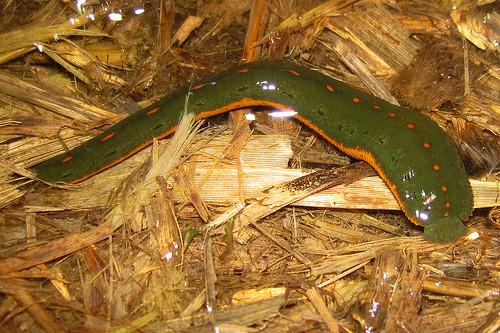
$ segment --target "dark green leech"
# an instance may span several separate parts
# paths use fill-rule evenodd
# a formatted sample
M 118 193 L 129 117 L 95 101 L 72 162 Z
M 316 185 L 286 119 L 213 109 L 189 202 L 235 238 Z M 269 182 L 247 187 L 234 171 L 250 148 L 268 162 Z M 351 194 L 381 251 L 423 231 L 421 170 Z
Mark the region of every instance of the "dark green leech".
M 282 61 L 241 66 L 193 85 L 189 102 L 189 111 L 202 118 L 244 107 L 264 106 L 297 111 L 295 118 L 350 155 L 368 162 L 374 167 L 390 187 L 408 218 L 416 224 L 425 226 L 424 237 L 439 242 L 453 241 L 463 235 L 466 229 L 462 222 L 467 219 L 472 210 L 472 193 L 462 162 L 454 145 L 441 129 L 426 117 L 415 111 L 398 107 L 359 91 L 333 79 L 289 62 Z M 188 89 L 184 88 L 115 125 L 93 139 L 65 154 L 52 158 L 33 167 L 40 179 L 50 182 L 79 182 L 121 161 L 149 144 L 153 137 L 162 138 L 172 133 L 184 108 L 184 102 Z

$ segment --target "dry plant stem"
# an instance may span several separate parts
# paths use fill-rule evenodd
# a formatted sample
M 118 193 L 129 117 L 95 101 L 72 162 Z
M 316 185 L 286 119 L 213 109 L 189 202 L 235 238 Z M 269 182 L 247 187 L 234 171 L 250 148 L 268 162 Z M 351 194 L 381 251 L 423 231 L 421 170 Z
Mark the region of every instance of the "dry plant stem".
M 12 296 L 6 294 L 3 298 L 0 304 L 0 319 L 2 323 L 7 320 L 11 315 L 11 311 L 17 306 L 16 302 Z
M 499 36 L 500 16 L 497 10 L 493 7 L 484 6 L 483 8 L 465 5 L 464 6 L 460 6 L 450 14 L 450 18 L 452 19 L 461 35 L 477 47 L 483 50 L 488 50 L 494 52 L 499 50 L 498 41 Z
M 420 332 L 433 333 L 475 333 L 479 332 L 483 333 L 486 331 L 479 329 L 482 325 L 490 320 L 492 315 L 499 319 L 498 314 L 499 309 L 498 305 L 493 302 L 480 302 L 477 304 L 471 304 L 467 303 L 453 306 L 446 305 L 441 308 L 428 309 L 422 312 L 420 318 L 421 319 Z M 498 326 L 492 331 L 498 333 Z
M 59 273 L 60 271 L 59 267 L 54 268 L 54 267 L 49 268 L 46 264 L 41 264 L 36 266 L 36 268 L 29 270 L 19 271 L 8 273 L 2 274 L 2 278 L 8 279 L 12 278 L 33 279 L 49 279 L 53 282 L 58 282 L 67 289 L 66 286 L 71 282 L 65 278 Z M 63 297 L 67 300 L 71 298 L 69 292 L 70 291 L 61 291 L 60 287 L 54 286 Z
M 417 266 L 417 253 L 412 250 L 406 258 L 410 267 L 403 271 L 398 281 L 395 289 L 390 300 L 385 327 L 385 332 L 419 332 L 419 319 L 418 315 L 421 306 L 423 282 L 426 276 L 426 272 Z
M 303 255 L 299 252 L 295 250 L 290 246 L 288 242 L 273 235 L 273 233 L 269 230 L 252 221 L 252 222 L 249 223 L 265 236 L 269 238 L 286 251 L 293 255 L 296 259 L 306 266 L 310 266 L 311 262 L 307 257 Z
M 206 304 L 206 292 L 204 288 L 190 303 L 181 313 L 181 317 L 186 317 L 194 315 L 200 308 L 202 308 L 203 304 Z
M 44 45 L 44 53 L 57 63 L 63 67 L 70 73 L 87 85 L 92 86 L 94 85 L 90 77 L 87 76 L 85 72 L 80 70 L 76 65 L 75 61 L 76 55 L 76 48 L 72 45 L 66 42 L 58 42 L 51 45 Z
M 8 279 L 8 280 L 0 278 L 0 292 L 7 295 L 11 295 L 19 305 L 25 307 L 28 312 L 46 332 L 64 332 L 64 328 L 59 325 L 57 320 L 39 304 L 39 300 L 35 299 L 22 285 L 23 281 L 19 279 Z
M 120 116 L 97 107 L 85 103 L 81 101 L 66 96 L 54 94 L 40 87 L 22 80 L 0 71 L 0 91 L 3 93 L 35 105 L 39 106 L 63 116 L 85 123 L 89 123 L 93 121 L 99 121 L 106 119 L 119 120 Z
M 182 262 L 182 250 L 184 245 L 180 228 L 175 213 L 174 205 L 168 185 L 161 176 L 158 180 L 160 184 L 160 188 L 151 199 L 151 209 L 146 210 L 146 214 L 150 214 L 151 226 L 151 238 L 155 240 L 152 245 L 160 253 L 160 258 L 166 262 L 171 262 L 177 264 Z
M 81 15 L 74 17 L 71 22 L 66 21 L 58 25 L 43 25 L 39 26 L 32 24 L 29 26 L 24 26 L 19 29 L 0 34 L 0 40 L 4 41 L 0 45 L 0 54 L 7 52 L 25 48 L 31 48 L 36 42 L 48 42 L 54 39 L 54 36 L 87 36 L 104 37 L 108 36 L 107 34 L 89 29 L 83 30 L 78 28 L 88 24 L 90 18 L 85 12 Z M 94 19 L 99 20 L 101 16 L 108 14 L 106 6 L 102 6 L 94 12 Z
M 211 221 L 207 226 L 209 228 L 215 228 L 221 225 L 226 222 L 232 218 L 233 218 L 245 207 L 243 203 L 239 202 L 238 202 L 232 206 L 224 211 L 224 212 Z
M 225 28 L 230 26 L 236 19 L 249 11 L 253 0 L 241 0 L 237 1 L 209 1 L 199 7 L 198 13 L 202 18 L 215 17 L 221 18 L 209 29 L 211 30 L 202 37 L 198 39 L 198 42 L 202 42 L 209 38 L 216 36 L 222 35 L 221 31 Z
M 292 142 L 292 150 L 295 152 L 294 159 L 291 166 L 293 168 L 297 167 L 300 168 L 303 163 L 328 165 L 343 166 L 350 164 L 350 160 L 346 156 L 342 156 L 335 152 L 327 152 L 310 149 L 317 140 L 317 137 L 312 136 L 303 140 L 299 137 L 294 139 Z M 254 126 L 259 132 L 271 134 L 277 132 L 273 130 L 266 130 L 266 126 L 264 125 L 255 124 Z
M 305 216 L 301 219 L 305 222 L 300 224 L 300 228 L 310 233 L 319 239 L 323 238 L 328 239 L 335 239 L 335 238 L 352 243 L 362 241 L 379 239 L 387 236 L 383 235 L 374 235 L 361 229 L 357 230 L 336 225 L 327 219 L 318 217 L 316 218 L 312 218 L 308 216 Z
M 379 177 L 368 177 L 363 180 L 347 186 L 332 187 L 324 190 L 319 193 L 313 194 L 293 204 L 295 205 L 309 207 L 331 207 L 354 209 L 371 209 L 400 210 L 400 208 L 391 192 Z M 471 184 L 474 196 L 474 208 L 497 207 L 500 203 L 500 192 L 499 183 L 494 181 L 483 181 L 470 179 Z
M 8 63 L 9 62 L 27 53 L 32 52 L 36 48 L 33 46 L 29 47 L 21 48 L 15 50 L 2 53 L 0 53 L 0 64 Z
M 164 0 L 159 2 L 160 10 L 160 22 L 158 28 L 158 42 L 157 44 L 158 50 L 157 54 L 162 54 L 166 52 L 171 46 L 172 40 L 172 34 L 173 28 L 175 21 L 175 0 Z
M 269 4 L 269 0 L 255 0 L 251 10 L 250 17 L 246 34 L 243 53 L 241 58 L 243 62 L 251 62 L 259 58 L 261 54 L 261 46 L 253 46 L 264 34 L 268 19 L 269 14 L 268 9 Z
M 33 173 L 23 168 L 18 166 L 11 163 L 6 162 L 4 158 L 0 156 L 0 209 L 8 206 L 9 204 L 22 197 L 29 191 L 29 188 L 25 186 L 31 182 L 31 178 L 20 184 L 12 184 L 11 172 L 15 172 L 26 177 L 34 177 Z
M 317 289 L 314 287 L 306 290 L 306 294 L 309 299 L 323 319 L 328 328 L 331 333 L 339 333 L 339 326 L 337 320 L 333 317 L 331 313 Z
M 236 292 L 232 295 L 231 300 L 232 304 L 236 305 L 237 304 L 246 304 L 250 303 L 264 300 L 269 299 L 273 297 L 280 296 L 286 296 L 287 292 L 287 288 L 283 286 L 276 287 L 266 287 L 257 289 L 255 288 L 246 289 L 242 289 Z
M 390 233 L 394 234 L 398 232 L 398 227 L 381 221 L 369 215 L 362 213 L 355 213 L 339 211 L 331 214 L 334 216 L 348 222 L 360 225 L 365 226 L 373 227 L 384 231 Z
M 360 179 L 374 171 L 365 164 L 356 164 L 350 166 L 332 170 L 323 170 L 298 178 L 286 183 L 271 188 L 256 196 L 255 202 L 251 203 L 242 210 L 239 216 L 239 221 L 236 225 L 235 232 L 251 223 L 254 223 L 276 211 L 294 202 L 314 193 L 335 185 L 350 183 Z
M 360 78 L 370 90 L 379 96 L 392 96 L 382 92 L 387 91 L 378 81 L 376 82 L 365 76 L 364 64 L 366 64 L 372 73 L 379 75 L 395 74 L 408 66 L 414 58 L 421 45 L 417 38 L 412 38 L 412 33 L 401 23 L 399 18 L 385 6 L 360 6 L 351 10 L 346 10 L 344 15 L 332 18 L 327 28 L 333 31 L 345 40 L 353 42 L 356 46 L 356 56 L 342 55 L 342 61 L 353 59 L 346 63 Z M 337 50 L 344 49 L 334 40 L 333 48 Z M 343 45 L 349 47 L 349 43 Z
M 108 35 L 104 33 L 96 31 L 75 29 L 75 26 L 70 23 L 66 23 L 58 26 L 38 27 L 30 27 L 12 31 L 6 33 L 0 34 L 0 39 L 3 41 L 0 45 L 0 54 L 21 50 L 29 51 L 33 49 L 34 44 L 42 42 L 48 42 L 54 39 L 54 35 L 63 36 L 83 36 L 108 37 Z M 85 22 L 80 21 L 81 25 L 86 24 Z M 86 22 L 86 17 L 82 16 Z M 19 55 L 23 54 L 20 51 Z
M 355 266 L 341 273 L 334 276 L 334 277 L 322 282 L 316 286 L 319 288 L 322 288 L 331 284 L 338 280 L 339 280 L 345 277 L 359 269 L 366 265 L 371 261 L 369 260 L 362 262 Z
M 238 111 L 233 115 L 239 115 L 239 116 L 231 118 L 237 126 L 233 137 L 230 143 L 224 151 L 224 156 L 232 157 L 236 161 L 237 177 L 239 186 L 238 187 L 239 201 L 243 202 L 245 197 L 244 194 L 244 184 L 245 180 L 244 178 L 241 160 L 241 151 L 248 141 L 251 135 L 248 121 L 245 119 L 243 119 L 243 112 Z
M 181 166 L 173 173 L 173 177 L 178 188 L 183 195 L 194 207 L 201 218 L 206 222 L 210 220 L 210 213 L 205 203 L 202 198 L 202 195 L 198 188 L 193 184 L 192 178 L 192 174 L 185 166 Z
M 46 274 L 48 276 L 52 276 L 50 281 L 53 286 L 57 291 L 61 297 L 68 301 L 72 301 L 72 295 L 70 289 L 68 288 L 69 282 L 64 277 L 64 271 L 58 266 L 53 266 L 49 269 L 46 264 L 42 264 L 37 266 L 40 270 L 42 274 Z
M 318 275 L 343 272 L 363 262 L 371 260 L 388 248 L 396 250 L 408 250 L 413 249 L 422 254 L 434 251 L 445 251 L 446 248 L 450 248 L 450 245 L 434 244 L 425 240 L 421 237 L 399 237 L 379 240 L 346 246 L 333 250 L 324 251 L 322 260 L 314 264 L 311 271 L 311 275 Z
M 124 85 L 125 81 L 118 76 L 106 71 L 101 62 L 97 61 L 94 56 L 76 44 L 69 40 L 64 40 L 49 45 L 45 45 L 45 53 L 69 72 L 86 84 L 100 90 L 103 83 L 119 87 Z
M 185 114 L 182 118 L 172 139 L 168 148 L 163 151 L 158 157 L 158 161 L 148 172 L 145 178 L 144 183 L 145 186 L 150 186 L 156 182 L 157 177 L 162 176 L 169 173 L 177 163 L 179 163 L 182 153 L 187 149 L 193 140 L 194 136 L 197 134 L 202 122 L 199 122 L 193 126 L 194 116 L 193 114 Z M 149 197 L 154 190 L 146 188 L 149 191 L 141 191 L 141 194 L 145 197 Z
M 329 0 L 301 15 L 294 14 L 285 20 L 275 29 L 259 41 L 259 43 L 263 43 L 267 41 L 271 38 L 273 33 L 278 33 L 281 31 L 290 32 L 300 30 L 307 27 L 312 24 L 316 23 L 321 18 L 334 15 L 342 9 L 347 7 L 359 1 L 357 0 Z
M 399 251 L 395 250 L 390 251 L 389 248 L 380 250 L 375 260 L 374 266 L 362 303 L 361 323 L 365 331 L 376 331 L 380 329 L 386 317 L 395 286 L 400 278 L 403 263 L 403 259 Z
M 486 333 L 498 333 L 498 330 L 500 326 L 500 317 L 498 314 L 498 312 L 492 311 L 491 314 L 488 319 L 477 331 L 477 332 Z
M 454 297 L 469 298 L 478 297 L 487 299 L 498 293 L 498 287 L 488 284 L 482 284 L 475 281 L 470 282 L 451 279 L 443 277 L 442 278 L 431 276 L 423 276 L 423 290 L 437 294 L 445 295 Z M 445 247 L 450 247 L 449 245 L 439 248 L 419 249 L 416 246 L 400 247 L 400 250 L 411 251 L 417 251 L 422 254 L 435 251 L 446 252 Z M 367 268 L 367 273 L 370 273 L 371 269 Z M 387 246 L 395 246 L 391 245 L 387 244 Z M 382 246 L 378 251 L 383 248 Z M 354 251 L 356 250 L 352 249 L 350 250 Z
M 464 61 L 464 98 L 467 98 L 470 94 L 470 81 L 469 60 L 469 52 L 467 46 L 467 41 L 463 39 L 463 47 L 464 55 L 463 53 Z
M 426 291 L 444 295 L 466 298 L 492 296 L 500 290 L 497 286 L 473 282 L 455 280 L 443 278 L 427 277 L 424 282 L 424 286 L 423 287 Z
M 200 27 L 204 20 L 204 18 L 196 16 L 190 16 L 186 18 L 186 19 L 181 25 L 174 35 L 172 42 L 173 43 L 177 42 L 179 45 L 183 44 L 186 39 L 190 36 L 193 31 Z
M 283 296 L 279 296 L 268 299 L 239 306 L 233 306 L 226 309 L 221 309 L 214 312 L 214 319 L 216 323 L 236 322 L 240 325 L 250 325 L 262 322 L 278 315 L 281 307 L 287 302 Z M 203 313 L 167 321 L 159 322 L 157 331 L 164 331 L 166 326 L 174 332 L 185 331 L 192 331 L 194 327 L 200 327 L 204 328 L 203 332 L 208 332 L 213 330 L 213 321 L 209 319 L 209 314 Z
M 117 327 L 113 327 L 111 331 L 115 333 L 122 333 L 141 332 L 141 328 L 150 324 L 157 320 L 160 315 L 157 311 L 151 311 L 138 318 L 134 320 L 131 320 L 121 326 Z M 165 332 L 169 332 L 168 330 Z
M 3 274 L 22 270 L 56 259 L 75 252 L 81 249 L 94 244 L 110 236 L 113 231 L 109 224 L 105 223 L 90 231 L 78 234 L 71 234 L 66 236 L 44 244 L 37 244 L 36 246 L 20 252 L 14 257 L 8 258 L 0 261 L 0 274 Z
M 500 229 L 500 207 L 493 207 L 495 208 L 491 209 L 488 215 L 489 223 L 497 229 Z
M 222 157 L 228 160 L 240 160 L 240 154 L 247 144 L 251 137 L 252 131 L 250 131 L 247 120 L 245 118 L 243 113 L 236 113 L 236 117 L 232 117 L 233 125 L 233 134 L 230 141 L 224 149 L 222 153 Z M 242 119 L 238 119 L 242 116 Z
M 213 256 L 212 239 L 210 235 L 209 230 L 207 230 L 205 235 L 204 244 L 204 275 L 206 295 L 206 309 L 208 313 L 208 317 L 213 325 L 216 325 L 214 314 L 216 312 L 216 293 L 217 295 L 215 284 L 217 279 L 215 269 Z
M 84 274 L 84 279 L 82 288 L 83 290 L 83 297 L 86 309 L 88 309 L 91 313 L 95 313 L 99 311 L 101 305 L 110 292 L 112 293 L 108 281 L 112 280 L 109 275 L 109 271 L 110 267 L 108 262 L 103 258 L 100 255 L 93 247 L 90 246 L 83 249 L 82 248 L 83 260 L 87 269 Z M 110 261 L 113 260 L 111 256 Z
M 333 49 L 342 61 L 347 66 L 362 79 L 365 84 L 373 94 L 395 105 L 399 105 L 397 100 L 392 96 L 388 89 L 381 84 L 370 71 L 365 63 L 356 54 L 356 46 L 352 42 L 344 40 L 338 37 L 334 37 L 332 43 Z

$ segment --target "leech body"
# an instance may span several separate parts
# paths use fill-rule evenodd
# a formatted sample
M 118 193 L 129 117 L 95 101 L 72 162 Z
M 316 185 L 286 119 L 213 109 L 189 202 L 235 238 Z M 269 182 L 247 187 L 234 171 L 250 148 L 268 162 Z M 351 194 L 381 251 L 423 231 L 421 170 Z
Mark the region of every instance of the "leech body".
M 276 62 L 243 65 L 175 92 L 151 106 L 114 125 L 101 134 L 69 152 L 52 158 L 33 167 L 39 178 L 45 181 L 75 183 L 83 180 L 121 161 L 150 144 L 153 137 L 162 138 L 172 133 L 184 109 L 186 95 L 190 93 L 188 111 L 195 113 L 198 119 L 205 118 L 240 108 L 262 106 L 297 112 L 293 117 L 349 155 L 366 161 L 374 167 L 388 185 L 408 218 L 415 224 L 425 226 L 424 237 L 437 242 L 454 241 L 466 232 L 463 222 L 471 215 L 473 201 L 471 189 L 461 160 L 456 148 L 444 132 L 433 122 L 416 111 L 397 107 L 380 99 L 356 90 L 338 81 L 290 62 L 281 61 Z

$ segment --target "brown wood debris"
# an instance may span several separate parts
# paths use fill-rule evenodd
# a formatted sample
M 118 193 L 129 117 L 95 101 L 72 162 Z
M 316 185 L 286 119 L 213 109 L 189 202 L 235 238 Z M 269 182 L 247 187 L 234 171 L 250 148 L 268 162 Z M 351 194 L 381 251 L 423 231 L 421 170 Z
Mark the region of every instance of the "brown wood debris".
M 0 332 L 120 331 L 160 332 L 454 332 L 499 332 L 499 241 L 500 76 L 498 63 L 500 15 L 498 4 L 494 0 L 474 1 L 244 0 L 78 1 L 62 0 L 26 1 L 0 1 Z M 78 185 L 50 186 L 37 181 L 29 167 L 81 144 L 118 121 L 192 81 L 240 63 L 286 57 L 396 104 L 413 107 L 436 121 L 458 145 L 472 177 L 475 211 L 467 224 L 481 235 L 476 239 L 462 239 L 452 244 L 433 244 L 421 238 L 421 228 L 409 223 L 386 185 L 366 164 L 353 161 L 297 123 L 260 117 L 250 124 L 241 112 L 195 124 L 192 115 L 183 118 L 176 133 Z

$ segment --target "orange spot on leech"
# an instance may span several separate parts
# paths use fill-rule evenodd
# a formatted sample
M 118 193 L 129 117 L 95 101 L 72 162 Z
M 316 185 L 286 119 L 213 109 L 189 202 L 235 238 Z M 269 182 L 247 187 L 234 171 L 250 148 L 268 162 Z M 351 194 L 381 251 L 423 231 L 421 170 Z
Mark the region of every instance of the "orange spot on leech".
M 442 185 L 440 188 L 441 191 L 443 192 L 447 192 L 448 190 L 448 189 L 446 185 Z
M 437 171 L 440 169 L 440 165 L 438 164 L 433 164 L 433 168 L 436 172 Z
M 333 85 L 329 84 L 328 85 L 327 83 L 326 88 L 329 92 L 334 92 L 334 88 Z
M 72 160 L 74 158 L 71 156 L 67 156 L 60 162 L 65 163 L 66 163 Z
M 287 71 L 293 75 L 297 76 L 301 76 L 301 74 L 298 70 L 290 69 Z
M 152 109 L 148 111 L 147 111 L 146 115 L 149 116 L 150 116 L 158 111 L 159 111 L 160 108 L 156 108 Z
M 425 149 L 429 149 L 431 146 L 431 144 L 427 142 L 425 142 L 424 141 L 423 146 Z
M 238 71 L 238 72 L 243 73 L 249 72 L 251 70 L 248 68 L 240 68 Z
M 447 211 L 445 211 L 443 215 L 445 216 L 443 217 L 448 217 L 449 216 L 449 212 Z
M 411 123 L 407 123 L 407 128 L 411 129 L 415 128 L 415 124 Z
M 394 112 L 389 112 L 388 115 L 390 117 L 394 117 L 392 118 L 396 117 L 396 113 Z
M 374 104 L 373 107 L 374 110 L 381 110 L 382 108 L 380 105 L 376 104 Z
M 105 142 L 112 138 L 114 136 L 115 132 L 112 132 L 105 136 L 100 139 L 101 142 Z
M 352 98 L 352 102 L 357 104 L 358 103 L 362 102 L 360 101 L 362 100 L 358 97 L 356 96 Z
M 203 82 L 202 84 L 198 84 L 192 87 L 191 89 L 194 90 L 198 90 L 204 87 L 205 85 Z
M 445 208 L 449 209 L 451 207 L 451 203 L 448 201 L 446 201 L 445 204 Z

